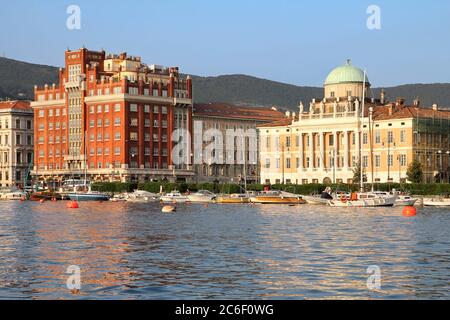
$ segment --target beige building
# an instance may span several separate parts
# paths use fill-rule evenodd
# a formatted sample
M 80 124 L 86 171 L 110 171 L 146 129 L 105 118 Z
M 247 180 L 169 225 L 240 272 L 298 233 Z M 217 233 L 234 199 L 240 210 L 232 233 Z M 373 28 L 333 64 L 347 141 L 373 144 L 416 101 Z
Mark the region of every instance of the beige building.
M 194 166 L 195 174 L 194 181 L 201 182 L 243 182 L 245 176 L 248 183 L 259 182 L 258 145 L 256 131 L 257 125 L 271 122 L 278 119 L 282 119 L 286 116 L 275 108 L 262 108 L 238 106 L 222 103 L 212 103 L 208 104 L 194 104 L 193 119 L 194 145 L 196 139 L 209 140 L 205 137 L 205 133 L 210 129 L 217 129 L 221 134 L 223 139 L 224 153 L 231 153 L 225 147 L 227 130 L 237 131 L 241 129 L 243 133 L 253 131 L 256 137 L 255 150 L 256 157 L 252 160 L 250 155 L 249 136 L 238 135 L 234 137 L 232 156 L 231 154 L 233 164 L 227 164 L 228 162 L 224 154 L 222 161 L 214 161 L 210 159 L 203 158 L 201 163 L 195 163 L 196 156 L 198 157 L 197 153 L 194 157 Z M 245 155 L 245 161 L 238 161 L 239 156 L 236 147 L 241 137 L 245 142 L 245 146 L 242 151 Z M 208 143 L 202 141 L 201 148 L 194 148 L 194 152 L 204 152 L 205 148 Z
M 324 98 L 310 102 L 308 111 L 301 103 L 298 114 L 294 113 L 284 120 L 258 126 L 260 134 L 261 183 L 292 183 L 296 184 L 319 183 L 352 183 L 355 169 L 361 161 L 367 182 L 407 182 L 406 174 L 408 166 L 415 156 L 422 164 L 426 182 L 448 180 L 450 145 L 450 111 L 440 110 L 436 104 L 431 108 L 421 108 L 418 100 L 411 106 L 406 106 L 404 99 L 399 99 L 394 103 L 386 103 L 383 92 L 379 100 L 370 96 L 370 83 L 362 70 L 353 66 L 348 60 L 346 64 L 333 70 L 326 79 L 324 86 Z M 365 97 L 364 112 L 362 101 L 364 92 Z
M 33 159 L 33 111 L 28 101 L 6 101 L 0 103 L 0 188 L 22 187 L 26 180 L 30 169 L 32 169 Z

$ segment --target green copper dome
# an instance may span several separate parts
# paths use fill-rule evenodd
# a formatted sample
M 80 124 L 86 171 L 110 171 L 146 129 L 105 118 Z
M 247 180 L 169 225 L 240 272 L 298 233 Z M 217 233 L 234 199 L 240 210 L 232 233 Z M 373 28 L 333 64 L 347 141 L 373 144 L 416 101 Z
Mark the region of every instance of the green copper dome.
M 347 60 L 346 64 L 342 66 L 335 68 L 327 77 L 325 81 L 325 85 L 328 85 L 344 83 L 364 83 L 364 71 L 358 68 L 351 65 L 351 61 Z M 366 74 L 365 80 L 366 84 L 370 84 Z

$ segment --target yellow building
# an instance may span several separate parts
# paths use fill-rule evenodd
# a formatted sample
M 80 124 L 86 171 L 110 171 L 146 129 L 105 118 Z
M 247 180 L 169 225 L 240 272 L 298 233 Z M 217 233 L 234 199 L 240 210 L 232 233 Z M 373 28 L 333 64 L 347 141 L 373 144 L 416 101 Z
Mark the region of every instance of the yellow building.
M 352 183 L 355 169 L 361 161 L 367 182 L 407 182 L 407 167 L 415 157 L 422 163 L 425 182 L 448 181 L 450 146 L 450 111 L 440 110 L 436 104 L 431 108 L 421 108 L 419 101 L 415 101 L 413 106 L 406 106 L 404 99 L 399 99 L 394 103 L 386 103 L 383 91 L 379 100 L 371 96 L 370 83 L 364 72 L 347 61 L 345 65 L 336 68 L 327 77 L 324 86 L 324 97 L 321 101 L 313 99 L 308 110 L 300 102 L 299 113 L 288 114 L 285 120 L 259 125 L 261 179 L 261 183 L 292 183 L 296 184 L 319 183 Z

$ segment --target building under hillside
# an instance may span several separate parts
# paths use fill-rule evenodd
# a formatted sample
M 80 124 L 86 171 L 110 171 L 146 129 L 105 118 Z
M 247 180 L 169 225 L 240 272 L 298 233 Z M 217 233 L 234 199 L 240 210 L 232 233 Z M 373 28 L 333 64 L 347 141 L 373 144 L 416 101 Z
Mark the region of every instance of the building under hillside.
M 324 86 L 324 98 L 311 101 L 308 109 L 300 103 L 298 115 L 294 113 L 287 119 L 258 126 L 260 138 L 261 183 L 349 183 L 353 182 L 355 168 L 361 163 L 368 182 L 406 182 L 406 172 L 409 165 L 415 157 L 421 162 L 424 172 L 424 181 L 448 181 L 450 148 L 450 112 L 435 105 L 431 108 L 422 108 L 418 100 L 411 106 L 406 106 L 403 98 L 389 104 L 385 99 L 383 92 L 378 100 L 371 96 L 369 80 L 363 71 L 347 62 L 346 64 L 335 69 L 327 76 Z M 363 114 L 363 92 L 365 99 Z

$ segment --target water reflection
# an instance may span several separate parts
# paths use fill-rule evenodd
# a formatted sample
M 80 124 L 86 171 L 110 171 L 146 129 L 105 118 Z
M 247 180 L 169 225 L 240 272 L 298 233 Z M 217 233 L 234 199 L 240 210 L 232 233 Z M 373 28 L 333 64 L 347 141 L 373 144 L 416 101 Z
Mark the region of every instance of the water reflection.
M 402 218 L 400 209 L 393 208 L 364 210 L 301 206 L 190 205 L 180 206 L 177 214 L 161 214 L 159 204 L 95 203 L 82 203 L 79 210 L 67 210 L 64 202 L 32 203 L 1 202 L 0 207 L 0 298 L 56 299 L 101 298 L 137 299 L 258 298 L 448 298 L 450 269 L 448 229 L 450 219 L 447 211 L 436 209 L 422 209 L 420 215 L 414 218 Z M 79 294 L 75 295 L 66 288 L 66 267 L 77 264 L 81 268 L 82 284 Z M 380 265 L 382 276 L 382 290 L 370 293 L 366 286 L 366 268 L 371 265 Z

